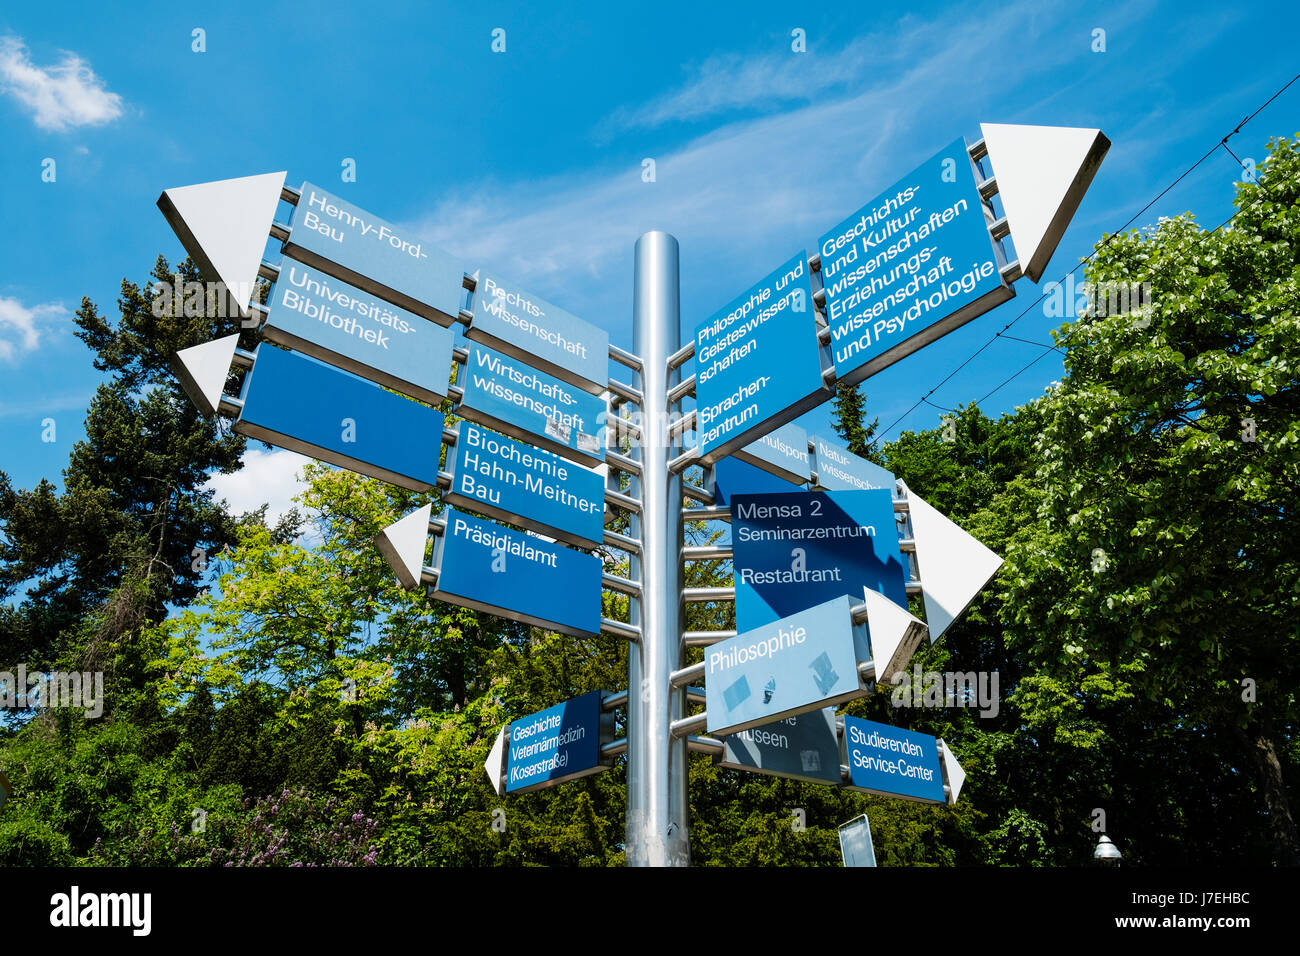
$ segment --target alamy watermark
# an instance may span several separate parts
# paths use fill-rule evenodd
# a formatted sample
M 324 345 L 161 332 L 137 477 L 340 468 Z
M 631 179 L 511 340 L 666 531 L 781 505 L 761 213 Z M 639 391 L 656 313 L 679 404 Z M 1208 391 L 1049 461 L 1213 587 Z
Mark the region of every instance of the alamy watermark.
M 176 274 L 171 282 L 155 281 L 152 285 L 152 312 L 155 317 L 162 318 L 173 315 L 189 318 L 239 318 L 243 328 L 257 328 L 262 320 L 259 312 L 241 307 L 238 303 L 256 301 L 257 283 L 239 283 L 233 287 L 219 281 L 185 281 Z
M 87 718 L 99 718 L 103 712 L 103 672 L 27 672 L 26 664 L 19 664 L 15 671 L 0 671 L 0 708 L 19 710 L 33 708 L 72 708 L 83 709 Z
M 1151 283 L 1099 282 L 1076 282 L 1072 272 L 1061 282 L 1052 281 L 1045 284 L 1043 306 L 1045 316 L 1052 318 L 1074 318 L 1080 316 L 1094 316 L 1103 317 L 1133 314 L 1136 327 L 1143 328 L 1150 324 L 1150 317 L 1143 311 L 1153 303 Z
M 918 663 L 911 672 L 902 671 L 892 676 L 891 683 L 895 686 L 890 699 L 894 707 L 946 707 L 979 708 L 982 719 L 996 717 L 1000 707 L 999 684 L 999 672 L 923 672 Z

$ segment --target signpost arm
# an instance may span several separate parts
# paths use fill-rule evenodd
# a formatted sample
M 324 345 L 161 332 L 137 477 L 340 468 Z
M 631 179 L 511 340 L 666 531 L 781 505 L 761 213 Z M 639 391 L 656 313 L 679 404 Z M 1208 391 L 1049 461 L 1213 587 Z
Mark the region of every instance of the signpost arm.
M 683 634 L 681 477 L 669 471 L 669 462 L 679 449 L 679 439 L 668 432 L 669 411 L 677 406 L 667 398 L 680 376 L 669 360 L 680 352 L 680 316 L 678 243 L 671 235 L 656 231 L 644 234 L 636 243 L 633 318 L 635 348 L 642 361 L 639 497 L 642 511 L 633 517 L 632 537 L 642 540 L 642 553 L 631 555 L 631 577 L 641 581 L 641 595 L 631 601 L 632 623 L 640 627 L 642 641 L 629 646 L 626 861 L 633 866 L 688 866 L 687 741 L 672 737 L 670 726 L 684 715 L 684 690 L 672 688 L 670 674 L 680 666 Z

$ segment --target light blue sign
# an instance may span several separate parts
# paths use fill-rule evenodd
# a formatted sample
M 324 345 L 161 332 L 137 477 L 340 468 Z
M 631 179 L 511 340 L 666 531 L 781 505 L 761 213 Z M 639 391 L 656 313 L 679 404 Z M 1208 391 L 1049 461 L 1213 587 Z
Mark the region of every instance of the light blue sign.
M 705 677 L 707 728 L 711 734 L 729 734 L 860 696 L 864 690 L 856 666 L 866 638 L 858 639 L 851 618 L 851 599 L 844 597 L 743 633 L 705 649 Z
M 1015 294 L 1002 280 L 964 139 L 958 138 L 820 238 L 819 250 L 834 367 L 839 381 L 855 384 Z
M 286 259 L 272 292 L 268 317 L 263 329 L 263 337 L 413 397 L 436 404 L 446 397 L 452 358 L 452 331 L 302 264 Z
M 945 803 L 943 780 L 935 737 L 855 717 L 844 716 L 844 751 L 851 778 L 850 789 L 926 802 Z
M 867 490 L 885 488 L 893 490 L 896 484 L 895 476 L 882 467 L 851 452 L 843 446 L 819 436 L 815 436 L 813 468 L 817 475 L 817 486 L 829 490 Z
M 476 344 L 469 347 L 464 383 L 464 391 L 458 412 L 461 416 L 525 441 L 544 447 L 561 455 L 591 465 L 604 463 L 606 404 L 604 400 L 488 348 Z
M 422 316 L 448 327 L 457 319 L 464 296 L 464 266 L 442 250 L 404 228 L 385 221 L 312 184 L 304 183 L 292 220 L 291 234 L 282 246 L 285 254 Z
M 801 251 L 699 325 L 695 333 L 696 402 L 698 443 L 703 463 L 710 464 L 747 445 L 767 431 L 790 421 L 823 401 L 829 394 L 823 383 L 806 252 Z
M 250 371 L 241 414 L 234 427 L 236 432 L 414 490 L 429 491 L 437 482 L 444 417 L 440 412 L 302 355 L 265 344 L 258 349 L 255 365 Z
M 451 459 L 452 483 L 443 497 L 446 502 L 514 524 L 521 525 L 581 547 L 597 547 L 603 542 L 605 480 L 602 475 L 551 453 L 497 434 L 466 420 L 458 425 L 458 436 Z
M 473 319 L 466 336 L 512 357 L 522 360 L 590 393 L 601 394 L 607 389 L 609 374 L 609 333 L 534 295 L 488 273 L 478 281 L 472 302 Z
M 735 496 L 731 500 L 733 557 L 737 629 L 746 630 L 765 625 L 843 595 L 860 602 L 864 587 L 885 595 L 901 607 L 907 608 L 906 571 L 900 550 L 891 492 L 883 489 L 868 491 L 826 492 L 797 492 Z
M 825 784 L 839 785 L 842 780 L 840 768 L 840 748 L 833 707 L 788 717 L 722 737 L 723 753 L 714 760 L 717 764 L 725 767 Z
M 606 738 L 612 738 L 613 714 L 601 714 L 603 691 L 596 690 L 511 723 L 506 776 L 506 793 L 516 793 L 539 789 L 582 777 L 607 769 L 610 763 L 601 759 L 600 747 Z
M 808 436 L 804 429 L 794 424 L 787 424 L 770 432 L 734 453 L 734 457 L 751 464 L 787 481 L 803 485 L 809 481 L 811 466 L 808 445 Z
M 446 527 L 442 537 L 439 571 L 432 597 L 547 629 L 582 636 L 596 635 L 600 629 L 602 569 L 601 558 L 448 508 L 446 513 Z
M 843 862 L 844 867 L 876 867 L 876 861 L 868 817 L 864 814 L 859 817 L 840 826 L 838 830 Z

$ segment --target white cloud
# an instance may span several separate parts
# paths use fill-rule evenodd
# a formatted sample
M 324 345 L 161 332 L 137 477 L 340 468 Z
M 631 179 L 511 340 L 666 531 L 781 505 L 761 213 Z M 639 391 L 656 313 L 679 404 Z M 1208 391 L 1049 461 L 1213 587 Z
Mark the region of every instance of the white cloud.
M 25 306 L 18 299 L 0 296 L 0 361 L 11 362 L 20 355 L 33 351 L 40 343 L 40 323 L 47 319 L 66 315 L 68 310 L 61 304 L 52 302 L 33 306 Z
M 715 274 L 732 276 L 731 286 L 742 287 L 828 229 L 915 163 L 962 133 L 976 137 L 981 116 L 992 92 L 969 78 L 983 74 L 1011 31 L 1023 28 L 1024 4 L 985 9 L 956 24 L 949 15 L 927 24 L 905 19 L 895 35 L 863 37 L 827 58 L 824 68 L 812 68 L 814 54 L 789 54 L 811 67 L 810 88 L 824 91 L 840 85 L 836 70 L 849 69 L 851 93 L 812 97 L 808 103 L 769 115 L 740 119 L 657 155 L 653 148 L 628 156 L 622 168 L 589 169 L 548 180 L 483 185 L 471 193 L 445 198 L 417 227 L 475 264 L 499 269 L 582 316 L 616 309 L 625 314 L 632 244 L 647 229 L 664 229 L 678 237 L 686 256 L 707 258 Z M 794 90 L 794 68 L 769 60 L 750 68 L 737 60 L 717 60 L 706 77 L 628 114 L 626 121 L 653 124 L 675 117 L 703 115 L 741 97 L 709 99 L 704 87 L 731 85 L 757 96 L 762 88 L 774 88 L 783 96 Z M 1005 63 L 996 80 L 1001 87 L 1025 81 L 1051 63 L 1027 58 Z M 641 157 L 656 158 L 656 182 L 641 180 Z M 559 296 L 581 283 L 587 303 Z M 619 289 L 602 293 L 595 288 L 607 279 L 617 280 Z M 866 73 L 884 80 L 862 81 Z
M 94 396 L 94 391 L 81 391 L 54 395 L 43 395 L 16 402 L 8 401 L 0 402 L 0 418 L 22 417 L 34 415 L 42 416 L 69 410 L 85 410 Z
M 291 451 L 276 449 L 268 451 L 250 447 L 244 453 L 241 470 L 230 474 L 214 474 L 205 485 L 226 501 L 229 509 L 235 515 L 253 511 L 264 504 L 268 505 L 266 519 L 269 524 L 273 524 L 294 505 L 292 497 L 306 490 L 306 484 L 299 479 L 299 472 L 311 459 Z
M 598 135 L 605 140 L 611 133 L 610 127 L 652 129 L 672 122 L 691 121 L 739 110 L 762 110 L 789 103 L 802 102 L 892 85 L 872 78 L 889 78 L 905 72 L 905 65 L 932 58 L 938 50 L 951 57 L 955 30 L 943 19 L 928 23 L 907 16 L 889 34 L 873 33 L 856 37 L 838 49 L 830 48 L 825 41 L 812 43 L 806 53 L 793 53 L 785 40 L 777 43 L 775 52 L 755 55 L 731 52 L 710 57 L 692 70 L 686 82 L 640 106 L 620 108 L 608 117 Z
M 17 36 L 0 37 L 0 90 L 12 96 L 30 112 L 39 128 L 51 131 L 64 131 L 76 127 L 102 125 L 118 118 L 123 113 L 123 102 L 120 95 L 107 90 L 85 60 L 73 53 L 65 51 L 59 64 L 47 67 L 38 67 L 30 60 L 25 43 Z

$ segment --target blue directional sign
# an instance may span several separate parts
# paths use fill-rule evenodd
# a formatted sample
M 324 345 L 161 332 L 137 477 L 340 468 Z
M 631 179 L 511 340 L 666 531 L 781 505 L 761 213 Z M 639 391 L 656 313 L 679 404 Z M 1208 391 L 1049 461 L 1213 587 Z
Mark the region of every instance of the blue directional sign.
M 796 485 L 765 470 L 760 469 L 735 457 L 721 459 L 713 468 L 715 501 L 719 506 L 729 506 L 733 497 L 739 494 L 786 492 L 800 490 L 803 485 Z
M 304 183 L 291 223 L 291 234 L 282 246 L 285 255 L 310 265 L 408 310 L 447 326 L 457 320 L 464 295 L 465 267 L 442 250 L 402 228 L 385 221 L 310 183 Z
M 821 237 L 819 251 L 834 366 L 838 380 L 853 385 L 1014 295 L 1014 291 L 1003 281 L 964 140 L 960 137 Z
M 466 336 L 512 357 L 522 360 L 588 392 L 599 395 L 607 389 L 609 365 L 609 337 L 606 331 L 582 320 L 543 299 L 489 273 L 478 280 L 472 302 L 473 319 Z
M 600 398 L 518 361 L 475 343 L 469 347 L 463 394 L 458 413 L 463 417 L 572 459 L 591 465 L 604 463 L 606 403 Z
M 445 601 L 555 631 L 583 636 L 599 633 L 601 608 L 602 564 L 600 558 L 448 508 L 436 584 L 432 597 Z
M 829 490 L 865 490 L 883 488 L 894 490 L 896 482 L 895 476 L 880 466 L 851 452 L 842 446 L 821 436 L 813 436 L 814 452 L 813 468 L 817 475 L 817 486 Z
M 796 485 L 808 483 L 811 469 L 807 433 L 796 424 L 787 424 L 764 435 L 757 440 L 734 452 L 734 456 Z
M 833 708 L 825 708 L 789 717 L 722 737 L 723 751 L 714 761 L 720 766 L 777 776 L 835 785 L 841 784 L 840 747 Z
M 274 287 L 263 337 L 411 396 L 436 404 L 446 397 L 452 358 L 453 331 L 300 263 L 286 259 Z
M 539 789 L 606 770 L 611 763 L 601 757 L 600 746 L 613 734 L 613 713 L 601 714 L 603 691 L 596 690 L 510 723 L 509 728 L 509 747 L 507 753 L 506 792 L 516 793 Z
M 944 784 L 935 737 L 855 717 L 844 716 L 844 757 L 850 771 L 850 789 L 925 802 L 945 803 Z
M 707 728 L 711 734 L 730 734 L 859 696 L 864 692 L 856 664 L 866 642 L 851 622 L 851 599 L 842 597 L 718 643 L 705 650 L 705 677 Z
M 452 479 L 450 489 L 442 496 L 446 502 L 518 525 L 522 525 L 577 546 L 598 547 L 603 541 L 605 479 L 598 473 L 546 451 L 515 441 L 467 421 L 458 425 L 458 436 L 451 459 Z
M 765 432 L 791 421 L 829 396 L 823 383 L 806 252 L 801 251 L 699 325 L 695 333 L 696 398 L 698 445 L 703 463 L 711 463 L 751 443 Z
M 236 432 L 414 490 L 427 491 L 437 483 L 443 421 L 442 413 L 312 359 L 268 345 L 261 346 L 250 375 Z
M 737 628 L 743 630 L 759 627 L 843 595 L 860 599 L 865 587 L 885 595 L 901 607 L 907 608 L 905 565 L 900 550 L 890 490 L 831 492 L 795 492 L 734 496 L 731 501 L 734 574 Z

